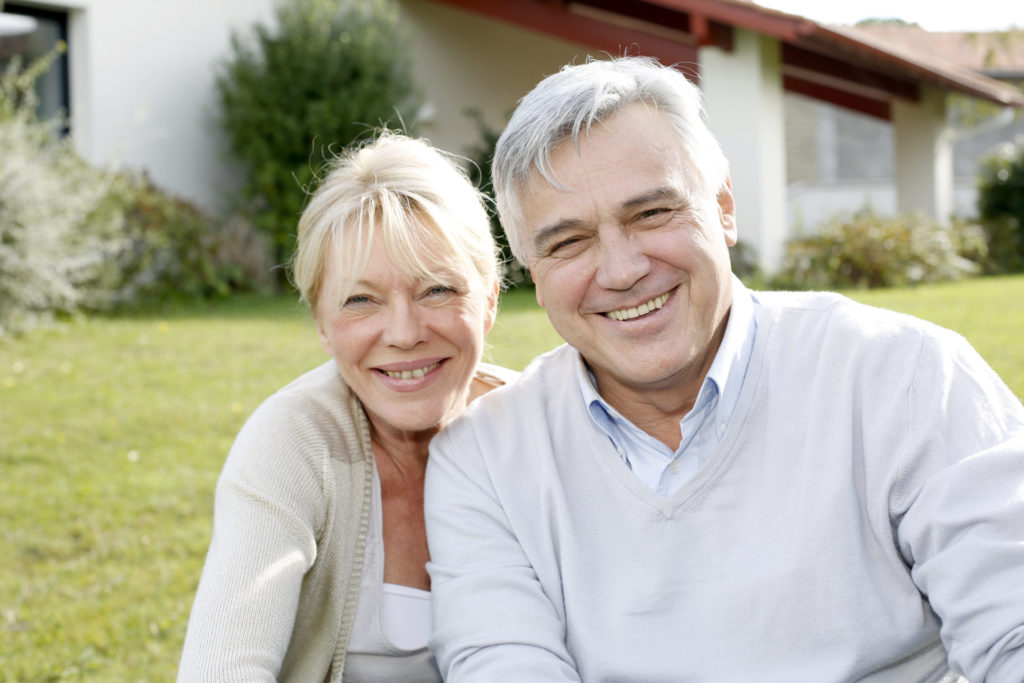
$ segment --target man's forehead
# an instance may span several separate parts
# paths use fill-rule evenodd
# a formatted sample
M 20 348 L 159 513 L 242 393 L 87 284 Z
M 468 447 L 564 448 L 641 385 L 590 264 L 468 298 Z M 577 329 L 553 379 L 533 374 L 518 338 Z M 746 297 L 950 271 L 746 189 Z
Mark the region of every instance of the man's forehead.
M 596 209 L 618 211 L 625 211 L 656 201 L 692 201 L 697 194 L 685 168 L 650 168 L 651 173 L 639 174 L 626 172 L 613 174 L 596 188 L 584 183 L 569 184 L 556 176 L 550 181 L 535 171 L 520 195 L 524 217 L 534 230 L 537 222 L 549 223 L 553 220 L 573 220 L 576 212 Z

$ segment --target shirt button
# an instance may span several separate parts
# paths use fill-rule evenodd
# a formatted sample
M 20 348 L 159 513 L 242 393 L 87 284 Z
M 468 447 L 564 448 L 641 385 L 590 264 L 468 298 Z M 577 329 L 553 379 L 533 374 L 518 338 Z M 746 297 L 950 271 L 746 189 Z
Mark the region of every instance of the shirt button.
M 682 464 L 679 459 L 676 459 L 671 462 L 668 468 L 672 474 L 678 474 L 682 468 Z
M 722 422 L 719 426 L 719 437 L 723 436 L 726 429 L 726 423 Z

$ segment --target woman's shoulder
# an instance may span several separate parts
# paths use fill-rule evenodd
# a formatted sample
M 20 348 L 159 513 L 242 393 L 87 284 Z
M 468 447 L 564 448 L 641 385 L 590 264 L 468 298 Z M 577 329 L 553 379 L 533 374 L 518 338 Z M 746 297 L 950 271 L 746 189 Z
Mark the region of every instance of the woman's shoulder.
M 236 446 L 240 441 L 257 450 L 277 452 L 326 452 L 332 456 L 350 460 L 363 450 L 361 445 L 366 435 L 365 418 L 354 395 L 341 378 L 332 359 L 300 376 L 263 401 L 248 419 L 236 439 Z
M 475 378 L 478 381 L 482 382 L 492 388 L 500 387 L 515 381 L 519 376 L 520 372 L 501 366 L 483 362 L 478 365 Z

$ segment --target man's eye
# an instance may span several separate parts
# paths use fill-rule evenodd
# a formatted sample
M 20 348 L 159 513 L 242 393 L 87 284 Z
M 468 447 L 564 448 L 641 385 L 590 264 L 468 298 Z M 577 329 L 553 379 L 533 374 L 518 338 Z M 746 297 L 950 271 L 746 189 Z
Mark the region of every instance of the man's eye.
M 578 237 L 572 237 L 560 241 L 554 244 L 548 251 L 549 254 L 555 254 L 560 251 L 568 248 L 575 244 L 578 244 L 582 238 Z
M 347 306 L 363 304 L 368 303 L 370 300 L 368 296 L 362 295 L 354 295 L 346 298 L 344 305 Z
M 666 212 L 669 209 L 661 208 L 654 208 L 643 211 L 638 215 L 641 220 L 654 217 Z
M 432 296 L 442 296 L 455 293 L 455 289 L 449 286 L 443 285 L 436 285 L 429 288 L 426 292 L 427 295 Z

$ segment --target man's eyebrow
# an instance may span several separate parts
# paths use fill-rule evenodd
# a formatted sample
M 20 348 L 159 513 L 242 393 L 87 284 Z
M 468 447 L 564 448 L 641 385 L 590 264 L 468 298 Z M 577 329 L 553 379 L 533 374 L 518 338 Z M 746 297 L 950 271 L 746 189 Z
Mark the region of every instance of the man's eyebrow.
M 669 186 L 665 186 L 650 191 L 638 196 L 628 199 L 621 204 L 620 209 L 624 213 L 652 202 L 665 200 L 674 201 L 687 201 L 685 195 L 681 194 L 677 188 Z
M 556 239 L 559 234 L 571 230 L 581 227 L 584 221 L 574 218 L 565 218 L 549 226 L 544 227 L 535 232 L 533 236 L 534 247 L 541 248 L 546 244 Z

